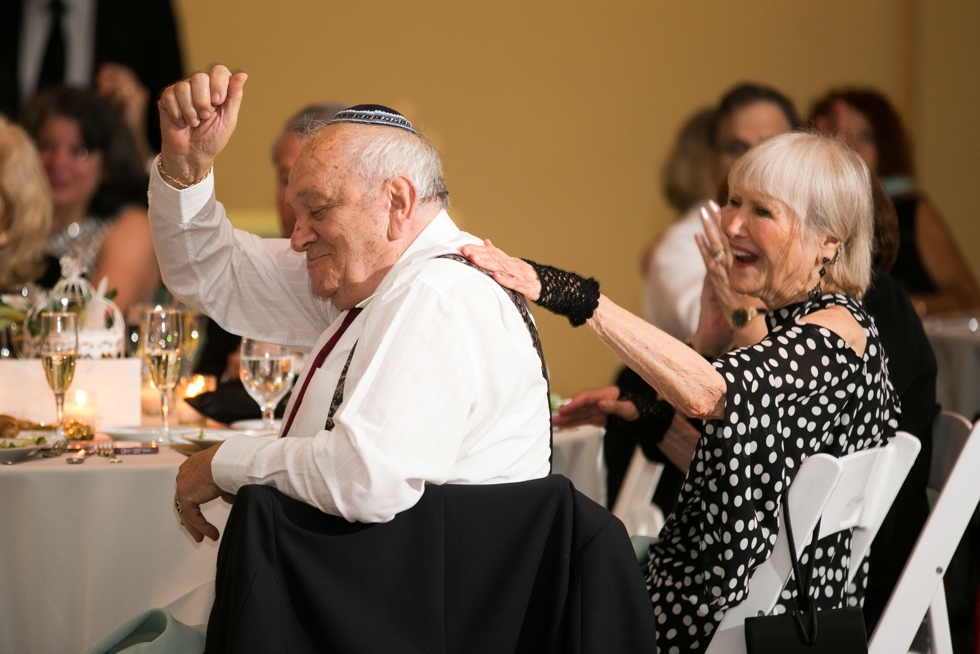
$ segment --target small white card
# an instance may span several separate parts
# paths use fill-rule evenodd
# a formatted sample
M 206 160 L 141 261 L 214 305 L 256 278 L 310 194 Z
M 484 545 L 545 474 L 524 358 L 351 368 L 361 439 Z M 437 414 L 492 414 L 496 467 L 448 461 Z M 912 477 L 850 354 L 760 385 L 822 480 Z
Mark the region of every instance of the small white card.
M 140 425 L 141 419 L 141 404 L 140 397 L 142 360 L 134 358 L 130 359 L 78 359 L 73 380 L 66 394 L 65 403 L 65 418 L 76 418 L 98 428 Z M 40 359 L 0 360 L 0 413 L 35 422 L 53 423 L 56 417 L 55 398 L 46 380 Z

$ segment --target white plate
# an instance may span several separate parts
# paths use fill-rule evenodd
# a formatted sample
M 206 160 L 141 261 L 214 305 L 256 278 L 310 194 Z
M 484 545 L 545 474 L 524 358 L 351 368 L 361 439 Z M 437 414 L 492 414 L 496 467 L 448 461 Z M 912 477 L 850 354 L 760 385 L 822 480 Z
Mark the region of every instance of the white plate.
M 163 434 L 163 429 L 159 426 L 141 426 L 137 427 L 121 427 L 105 428 L 98 431 L 110 436 L 115 440 L 130 440 L 135 441 L 158 440 Z M 195 433 L 200 431 L 200 427 L 196 427 L 188 425 L 175 425 L 170 427 L 170 434 L 172 439 L 178 436 Z
M 34 453 L 43 449 L 50 448 L 53 437 L 53 432 L 20 432 L 26 435 L 11 439 L 0 439 L 0 443 L 6 444 L 13 442 L 19 446 L 11 448 L 6 447 L 0 448 L 0 463 L 11 464 L 21 460 Z M 39 435 L 43 436 L 47 439 L 47 443 L 41 445 L 31 444 L 19 445 L 19 443 L 26 443 L 28 439 L 32 439 Z
M 230 437 L 244 435 L 262 438 L 274 438 L 278 435 L 275 432 L 267 431 L 239 430 L 235 429 L 203 429 L 203 435 L 200 427 L 195 434 L 183 435 L 180 437 L 183 441 L 201 446 L 205 448 L 220 444 Z
M 253 420 L 245 420 L 233 422 L 229 425 L 232 429 L 246 431 L 267 431 L 264 422 L 260 419 L 255 419 Z M 281 418 L 274 421 L 274 431 L 278 433 L 281 428 L 282 422 Z

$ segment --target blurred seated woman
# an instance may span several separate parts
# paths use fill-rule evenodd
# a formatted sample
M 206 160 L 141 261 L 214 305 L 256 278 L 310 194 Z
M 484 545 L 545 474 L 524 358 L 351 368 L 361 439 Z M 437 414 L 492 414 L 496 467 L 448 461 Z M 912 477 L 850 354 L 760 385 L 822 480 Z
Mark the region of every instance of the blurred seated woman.
M 151 300 L 160 285 L 160 276 L 152 243 L 147 211 L 147 177 L 131 136 L 113 109 L 93 92 L 66 87 L 53 87 L 36 96 L 25 108 L 22 123 L 35 142 L 50 184 L 53 203 L 53 218 L 48 242 L 49 266 L 42 283 L 51 287 L 61 275 L 57 260 L 66 254 L 79 258 L 96 287 L 104 276 L 108 278 L 108 288 L 117 290 L 115 301 L 123 313 L 130 304 Z
M 677 506 L 652 549 L 646 577 L 658 624 L 658 647 L 663 651 L 704 651 L 726 610 L 744 600 L 752 571 L 771 555 L 778 530 L 778 508 L 803 459 L 820 452 L 838 456 L 881 445 L 895 432 L 899 411 L 876 328 L 860 303 L 871 276 L 873 213 L 870 171 L 859 157 L 841 143 L 812 134 L 787 134 L 765 141 L 736 162 L 729 176 L 730 200 L 719 217 L 726 242 L 702 241 L 708 260 L 727 271 L 733 291 L 764 301 L 769 334 L 758 343 L 723 354 L 732 342 L 731 322 L 744 325 L 748 315 L 724 316 L 711 284 L 705 284 L 699 326 L 688 346 L 601 296 L 596 281 L 508 256 L 490 245 L 464 247 L 464 253 L 477 264 L 494 272 L 496 281 L 589 328 L 682 414 L 704 420 Z M 859 602 L 865 584 L 860 572 L 850 595 L 846 583 L 850 546 L 849 531 L 820 540 L 812 585 L 819 609 Z
M 839 135 L 860 155 L 875 174 L 880 177 L 894 203 L 898 217 L 900 238 L 898 255 L 891 272 L 892 277 L 901 284 L 910 295 L 920 315 L 931 313 L 980 307 L 980 290 L 949 229 L 936 209 L 916 186 L 909 142 L 898 114 L 882 94 L 871 89 L 847 89 L 831 92 L 815 104 L 811 119 L 813 126 L 821 133 Z
M 51 223 L 51 198 L 45 174 L 31 140 L 23 130 L 0 117 L 0 292 L 11 292 L 40 277 L 44 271 L 46 242 Z

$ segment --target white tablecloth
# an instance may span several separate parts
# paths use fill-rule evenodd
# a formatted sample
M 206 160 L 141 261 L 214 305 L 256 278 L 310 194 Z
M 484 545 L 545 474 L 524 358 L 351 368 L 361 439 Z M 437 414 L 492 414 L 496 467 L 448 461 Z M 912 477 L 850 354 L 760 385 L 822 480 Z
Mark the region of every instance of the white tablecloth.
M 124 456 L 124 463 L 110 464 L 106 458 L 89 456 L 82 465 L 68 465 L 63 457 L 28 461 L 10 466 L 0 465 L 0 653 L 71 653 L 84 651 L 132 617 L 149 608 L 166 607 L 178 620 L 191 625 L 205 624 L 213 601 L 217 543 L 196 544 L 179 524 L 172 504 L 177 468 L 186 457 L 165 447 L 158 454 Z M 204 507 L 205 514 L 222 532 L 230 507 L 219 499 Z
M 602 506 L 606 506 L 606 489 L 602 447 L 604 429 L 592 426 L 581 426 L 571 429 L 555 430 L 553 436 L 553 473 L 563 474 L 570 479 L 578 490 Z
M 0 465 L 0 652 L 72 653 L 86 650 L 130 618 L 149 608 L 166 607 L 179 620 L 192 626 L 206 623 L 213 600 L 217 543 L 196 544 L 179 525 L 172 503 L 177 468 L 186 457 L 165 447 L 156 455 L 126 455 L 122 464 L 110 464 L 106 458 L 89 456 L 82 465 L 66 465 L 65 458 L 34 459 L 10 466 Z M 605 489 L 602 461 L 602 429 L 592 426 L 554 431 L 554 471 L 569 477 L 580 491 L 604 505 Z M 207 518 L 223 531 L 230 507 L 218 499 L 204 508 Z
M 937 400 L 944 409 L 956 411 L 972 422 L 980 411 L 980 314 L 926 319 L 923 324 L 936 356 L 938 366 L 937 389 Z

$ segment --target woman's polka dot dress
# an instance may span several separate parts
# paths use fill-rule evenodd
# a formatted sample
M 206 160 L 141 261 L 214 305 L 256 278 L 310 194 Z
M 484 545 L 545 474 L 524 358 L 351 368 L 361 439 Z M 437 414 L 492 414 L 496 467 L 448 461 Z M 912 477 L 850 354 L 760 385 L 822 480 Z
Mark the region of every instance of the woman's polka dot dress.
M 839 456 L 882 445 L 895 431 L 899 417 L 898 399 L 888 379 L 885 357 L 874 324 L 860 303 L 841 294 L 830 294 L 771 312 L 767 317 L 769 334 L 761 343 L 722 356 L 713 364 L 728 382 L 724 419 L 706 421 L 677 506 L 660 533 L 661 541 L 652 547 L 646 579 L 656 615 L 658 648 L 665 654 L 704 651 L 726 610 L 744 600 L 752 570 L 770 557 L 779 529 L 778 508 L 784 486 L 791 483 L 801 463 L 810 455 L 824 453 Z M 812 589 L 820 608 L 837 607 L 863 598 L 863 574 L 856 588 L 846 589 L 851 532 L 842 532 L 819 541 Z M 862 359 L 840 338 L 825 328 L 800 322 L 804 315 L 834 306 L 845 306 L 864 329 L 868 339 Z

